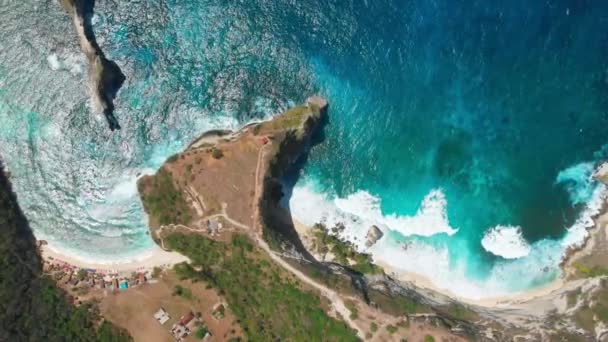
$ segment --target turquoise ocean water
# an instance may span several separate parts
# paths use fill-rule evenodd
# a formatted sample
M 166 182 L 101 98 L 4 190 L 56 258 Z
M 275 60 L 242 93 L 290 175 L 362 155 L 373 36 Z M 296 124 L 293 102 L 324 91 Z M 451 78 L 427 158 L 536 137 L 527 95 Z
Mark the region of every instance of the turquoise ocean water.
M 171 0 L 115 2 L 98 0 L 93 21 L 99 44 L 128 77 L 116 100 L 116 115 L 124 129 L 114 134 L 108 131 L 102 116 L 91 113 L 86 80 L 86 64 L 79 51 L 69 23 L 55 2 L 9 1 L 0 11 L 0 150 L 10 170 L 22 205 L 38 236 L 48 239 L 55 247 L 84 258 L 109 261 L 135 257 L 152 246 L 134 186 L 137 175 L 155 170 L 166 157 L 179 150 L 207 128 L 236 127 L 255 119 L 266 118 L 318 92 L 330 101 L 330 120 L 324 131 L 324 140 L 314 147 L 288 202 L 295 217 L 304 222 L 347 223 L 344 237 L 360 243 L 370 225 L 378 225 L 386 234 L 370 251 L 376 258 L 401 270 L 422 273 L 440 286 L 469 297 L 484 297 L 537 287 L 559 276 L 558 264 L 566 247 L 580 242 L 603 197 L 604 188 L 590 179 L 591 171 L 607 155 L 608 83 L 608 6 L 601 2 L 569 0 L 537 1 L 401 1 L 179 1 Z

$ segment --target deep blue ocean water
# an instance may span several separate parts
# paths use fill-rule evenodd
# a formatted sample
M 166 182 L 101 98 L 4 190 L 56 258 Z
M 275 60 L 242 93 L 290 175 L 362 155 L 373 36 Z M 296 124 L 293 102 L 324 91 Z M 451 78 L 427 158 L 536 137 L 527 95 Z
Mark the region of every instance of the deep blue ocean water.
M 37 234 L 50 240 L 53 245 L 86 258 L 113 260 L 134 256 L 152 246 L 134 186 L 137 175 L 157 169 L 166 157 L 181 149 L 207 128 L 237 127 L 253 119 L 265 118 L 318 93 L 330 101 L 330 118 L 321 143 L 313 147 L 289 203 L 296 220 L 348 223 L 344 236 L 359 244 L 371 224 L 379 225 L 386 237 L 369 250 L 379 260 L 403 271 L 415 271 L 462 295 L 481 297 L 526 289 L 546 283 L 559 275 L 558 264 L 565 248 L 580 239 L 604 189 L 589 178 L 596 164 L 606 157 L 608 106 L 608 4 L 596 1 L 565 0 L 543 1 L 307 1 L 145 1 L 113 2 L 98 0 L 93 21 L 97 38 L 108 56 L 119 64 L 128 78 L 116 99 L 117 116 L 124 130 L 110 134 L 101 115 L 91 113 L 86 86 L 86 64 L 77 47 L 70 24 L 56 3 L 12 2 L 0 11 L 0 151 L 9 167 L 23 207 Z

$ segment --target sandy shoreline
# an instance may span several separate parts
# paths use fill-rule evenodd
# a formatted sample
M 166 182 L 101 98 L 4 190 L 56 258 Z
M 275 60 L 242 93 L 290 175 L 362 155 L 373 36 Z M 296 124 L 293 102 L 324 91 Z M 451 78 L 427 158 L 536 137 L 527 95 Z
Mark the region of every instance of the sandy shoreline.
M 424 276 L 416 273 L 398 270 L 382 262 L 376 262 L 379 266 L 383 267 L 387 274 L 401 282 L 413 284 L 418 288 L 432 291 L 463 303 L 479 306 L 488 307 L 505 307 L 514 304 L 525 302 L 548 295 L 563 288 L 566 282 L 560 277 L 540 287 L 504 295 L 477 299 L 465 297 L 456 294 L 447 289 L 437 287 L 431 280 Z
M 111 273 L 117 273 L 141 271 L 153 269 L 155 267 L 170 267 L 174 265 L 186 261 L 190 261 L 187 257 L 175 252 L 169 252 L 162 250 L 159 246 L 154 246 L 150 251 L 146 251 L 144 255 L 140 259 L 134 260 L 129 260 L 107 263 L 98 263 L 84 260 L 61 253 L 58 249 L 49 247 L 47 244 L 40 247 L 41 256 L 45 261 L 52 262 L 62 262 L 80 268 L 89 269 L 93 269 L 100 272 Z
M 575 259 L 584 249 L 584 247 L 565 256 L 566 260 L 562 266 L 562 275 L 554 280 L 540 287 L 514 293 L 478 299 L 466 297 L 456 294 L 447 289 L 436 286 L 430 279 L 422 275 L 397 269 L 383 262 L 375 261 L 373 262 L 384 268 L 387 275 L 401 282 L 413 285 L 423 293 L 425 289 L 433 298 L 437 294 L 456 300 L 462 303 L 478 306 L 492 308 L 498 308 L 507 307 L 514 304 L 519 304 L 549 295 L 564 289 L 568 283 L 566 280 L 567 269 L 570 261 Z M 299 235 L 304 236 L 312 228 L 292 218 L 296 230 Z M 593 245 L 595 237 L 594 230 L 598 229 L 599 221 L 597 217 L 594 226 L 588 229 L 590 234 L 584 246 Z M 605 214 L 606 220 L 608 220 L 608 214 Z

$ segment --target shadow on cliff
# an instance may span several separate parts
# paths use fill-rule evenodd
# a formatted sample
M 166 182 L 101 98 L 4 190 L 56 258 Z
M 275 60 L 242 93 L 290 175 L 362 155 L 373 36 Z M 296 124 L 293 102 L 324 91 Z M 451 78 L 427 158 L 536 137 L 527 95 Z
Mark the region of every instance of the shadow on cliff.
M 309 141 L 296 161 L 290 166 L 279 180 L 275 179 L 265 180 L 273 183 L 269 185 L 274 208 L 266 211 L 266 217 L 271 219 L 272 223 L 270 225 L 273 230 L 281 235 L 283 242 L 287 242 L 307 261 L 313 263 L 319 262 L 307 250 L 301 240 L 299 235 L 296 230 L 289 206 L 289 202 L 295 185 L 299 179 L 301 171 L 308 161 L 310 150 L 316 145 L 322 143 L 325 139 L 325 129 L 329 122 L 329 115 L 323 115 L 319 125 L 319 129 L 315 130 Z
M 320 277 L 328 280 L 339 274 L 346 276 L 351 285 L 362 297 L 365 301 L 369 302 L 368 292 L 365 277 L 360 273 L 336 263 L 319 261 L 306 248 L 296 230 L 289 205 L 293 190 L 301 175 L 301 171 L 308 161 L 311 149 L 325 140 L 325 130 L 330 121 L 330 115 L 323 115 L 318 127 L 314 132 L 298 159 L 292 164 L 279 179 L 273 178 L 265 180 L 265 187 L 270 190 L 271 202 L 264 212 L 264 217 L 266 221 L 266 225 L 271 231 L 272 236 L 264 237 L 269 242 L 279 242 L 273 247 L 293 257 L 285 260 L 297 261 L 300 269 L 308 273 L 312 272 L 315 277 Z M 331 104 L 326 110 L 331 111 Z
M 41 263 L 36 248 L 36 240 L 30 227 L 27 219 L 19 207 L 16 195 L 13 191 L 9 178 L 10 174 L 6 172 L 2 160 L 0 160 L 0 236 L 2 236 L 2 243 L 6 243 L 6 252 L 17 258 L 18 263 L 25 267 L 34 275 L 36 275 L 41 272 Z
M 92 25 L 92 19 L 94 12 L 95 0 L 71 0 L 71 5 L 76 9 L 76 14 L 82 18 L 84 35 L 91 46 L 93 51 L 83 51 L 89 61 L 89 77 L 95 89 L 94 90 L 99 98 L 103 108 L 103 113 L 109 125 L 110 130 L 122 129 L 114 114 L 114 100 L 119 90 L 126 79 L 119 66 L 113 61 L 106 58 L 105 55 L 96 40 Z

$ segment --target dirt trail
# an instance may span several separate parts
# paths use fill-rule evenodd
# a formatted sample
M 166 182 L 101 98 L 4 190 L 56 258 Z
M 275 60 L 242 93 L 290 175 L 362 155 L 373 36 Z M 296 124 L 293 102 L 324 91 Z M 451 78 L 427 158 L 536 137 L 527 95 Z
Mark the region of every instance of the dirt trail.
M 364 339 L 366 334 L 362 331 L 350 317 L 351 313 L 340 296 L 334 291 L 322 284 L 311 278 L 285 261 L 271 249 L 261 236 L 262 231 L 259 220 L 259 201 L 261 197 L 263 183 L 260 179 L 260 173 L 266 148 L 271 146 L 273 142 L 269 142 L 262 146 L 258 154 L 258 158 L 255 176 L 255 193 L 253 207 L 254 212 L 253 219 L 253 229 L 249 230 L 252 236 L 260 247 L 266 252 L 273 261 L 296 276 L 305 283 L 317 289 L 325 297 L 330 301 L 331 305 L 334 309 L 351 328 L 357 331 L 359 338 Z M 231 223 L 235 223 L 226 216 L 225 218 Z

